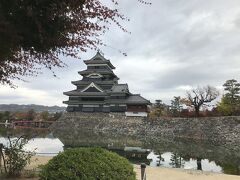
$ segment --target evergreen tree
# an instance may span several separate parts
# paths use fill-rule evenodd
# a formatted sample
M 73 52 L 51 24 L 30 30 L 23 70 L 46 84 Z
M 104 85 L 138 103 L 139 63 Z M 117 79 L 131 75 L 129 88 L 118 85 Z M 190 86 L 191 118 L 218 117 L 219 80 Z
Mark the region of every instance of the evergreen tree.
M 181 101 L 181 97 L 179 96 L 174 96 L 174 98 L 175 99 L 171 100 L 171 111 L 172 115 L 176 117 L 180 116 L 180 113 L 182 109 Z
M 153 117 L 156 117 L 165 116 L 169 114 L 169 106 L 163 103 L 162 100 L 155 100 L 155 103 L 153 109 L 151 113 Z
M 228 92 L 223 96 L 225 97 L 228 102 L 229 103 L 233 105 L 235 104 L 235 105 L 239 103 L 240 97 L 240 83 L 237 82 L 237 80 L 231 79 L 232 80 L 228 80 L 224 83 L 223 87 L 224 85 L 224 90 Z
M 229 80 L 227 80 L 223 85 L 224 89 L 226 92 L 223 96 L 220 103 L 219 102 L 217 109 L 225 115 L 236 115 L 238 114 L 238 110 L 240 106 L 240 84 L 237 80 L 233 79 Z

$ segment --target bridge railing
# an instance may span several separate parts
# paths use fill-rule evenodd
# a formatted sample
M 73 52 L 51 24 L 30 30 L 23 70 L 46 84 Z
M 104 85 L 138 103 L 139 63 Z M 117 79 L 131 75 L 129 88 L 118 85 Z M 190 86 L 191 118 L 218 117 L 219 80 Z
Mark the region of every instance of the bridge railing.
M 26 128 L 47 128 L 52 125 L 52 123 L 56 122 L 54 121 L 13 121 L 12 124 L 13 127 Z

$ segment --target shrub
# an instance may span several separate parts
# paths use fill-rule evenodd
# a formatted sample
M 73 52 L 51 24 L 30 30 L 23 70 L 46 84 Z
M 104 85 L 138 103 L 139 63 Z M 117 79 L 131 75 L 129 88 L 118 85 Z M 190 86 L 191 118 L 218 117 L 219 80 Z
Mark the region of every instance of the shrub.
M 31 151 L 24 151 L 24 146 L 28 143 L 28 139 L 24 138 L 26 137 L 20 136 L 22 137 L 12 139 L 11 140 L 9 136 L 8 139 L 9 145 L 5 146 L 1 145 L 0 151 L 2 160 L 0 159 L 1 162 L 3 159 L 4 172 L 7 177 L 21 176 L 20 175 L 25 166 L 30 163 L 30 159 L 35 153 Z M 4 152 L 3 153 L 3 148 L 6 151 Z
M 135 180 L 135 174 L 132 164 L 130 164 L 128 160 L 120 156 L 115 153 L 99 148 L 73 148 L 75 149 L 70 149 L 63 152 L 56 156 L 52 159 L 46 165 L 42 167 L 42 170 L 40 174 L 40 179 L 45 180 L 58 180 L 71 179 L 92 180 L 107 180 L 105 179 L 112 180 Z

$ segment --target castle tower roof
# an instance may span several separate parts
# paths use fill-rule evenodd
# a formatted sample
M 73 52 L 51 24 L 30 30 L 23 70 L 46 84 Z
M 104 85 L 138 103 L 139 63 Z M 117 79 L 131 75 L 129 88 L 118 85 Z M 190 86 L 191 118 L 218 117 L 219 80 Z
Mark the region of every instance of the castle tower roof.
M 84 63 L 87 65 L 95 65 L 104 64 L 108 65 L 111 69 L 115 69 L 115 68 L 109 60 L 108 60 L 98 51 L 94 57 L 89 60 L 84 60 Z

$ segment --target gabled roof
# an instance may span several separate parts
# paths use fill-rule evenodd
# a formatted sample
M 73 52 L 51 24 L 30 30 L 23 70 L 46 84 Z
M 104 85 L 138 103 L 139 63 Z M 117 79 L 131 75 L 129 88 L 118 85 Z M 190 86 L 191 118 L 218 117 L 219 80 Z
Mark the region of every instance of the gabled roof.
M 116 68 L 112 65 L 110 61 L 105 58 L 105 57 L 101 55 L 99 51 L 98 51 L 94 57 L 89 60 L 84 60 L 84 62 L 86 65 L 91 64 L 107 64 L 110 68 L 114 69 Z
M 91 83 L 87 86 L 87 87 L 82 90 L 81 91 L 81 92 L 85 92 L 86 91 L 90 88 L 94 88 L 99 92 L 104 92 L 100 87 L 93 82 Z
M 147 100 L 138 94 L 131 94 L 125 99 L 108 99 L 106 102 L 110 104 L 113 103 L 122 104 L 135 105 L 139 104 L 140 105 L 149 105 L 151 104 L 150 101 Z
M 116 84 L 114 85 L 113 85 L 112 89 L 111 87 L 111 92 L 114 93 L 129 93 L 128 84 Z
M 126 100 L 127 104 L 136 104 L 134 103 L 139 104 L 151 104 L 151 102 L 150 101 L 146 99 L 141 96 L 139 95 L 141 94 L 131 94 Z

